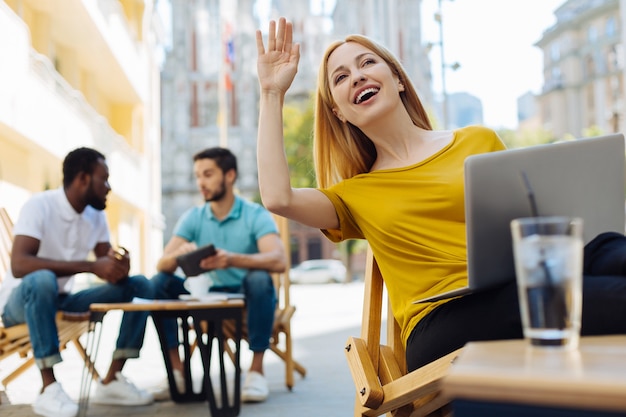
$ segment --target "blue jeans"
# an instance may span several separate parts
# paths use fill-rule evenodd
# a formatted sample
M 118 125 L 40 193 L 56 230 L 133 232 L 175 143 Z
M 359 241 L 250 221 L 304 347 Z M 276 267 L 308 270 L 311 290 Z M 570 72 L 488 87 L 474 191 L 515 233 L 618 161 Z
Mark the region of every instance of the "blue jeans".
M 13 290 L 5 307 L 2 319 L 6 327 L 23 323 L 27 324 L 36 363 L 40 369 L 50 368 L 61 360 L 55 316 L 58 311 L 77 312 L 88 312 L 91 303 L 106 303 L 129 302 L 135 297 L 154 299 L 154 290 L 150 282 L 146 277 L 139 275 L 129 277 L 120 283 L 101 285 L 71 294 L 58 294 L 57 276 L 51 270 L 39 270 L 23 276 L 21 284 Z M 148 312 L 124 313 L 113 359 L 137 358 L 142 347 Z
M 262 352 L 269 348 L 269 343 L 272 332 L 276 301 L 276 294 L 272 279 L 268 272 L 263 270 L 251 270 L 245 277 L 240 288 L 223 288 L 217 289 L 213 288 L 209 291 L 237 292 L 245 294 L 245 298 L 247 314 L 248 342 L 250 349 L 254 352 Z M 183 286 L 184 278 L 165 272 L 160 272 L 151 279 L 154 286 L 156 299 L 178 299 L 180 294 L 190 294 Z M 164 322 L 166 340 L 170 349 L 178 347 L 178 329 L 176 321 L 172 319 Z

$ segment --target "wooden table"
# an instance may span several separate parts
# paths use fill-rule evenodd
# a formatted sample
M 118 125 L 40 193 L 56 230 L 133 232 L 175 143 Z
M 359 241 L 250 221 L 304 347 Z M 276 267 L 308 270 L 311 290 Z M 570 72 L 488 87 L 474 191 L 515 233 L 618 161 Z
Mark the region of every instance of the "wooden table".
M 626 416 L 626 336 L 582 337 L 579 349 L 570 352 L 549 348 L 530 347 L 524 340 L 485 342 L 475 342 L 467 344 L 453 365 L 443 383 L 443 394 L 453 398 L 454 417 L 479 416 L 483 417 L 498 416 L 516 417 L 521 416 L 577 416 Z
M 155 300 L 126 303 L 99 303 L 91 305 L 90 329 L 87 344 L 87 351 L 94 364 L 96 359 L 104 315 L 110 310 L 139 311 L 150 311 L 158 334 L 166 368 L 172 400 L 176 402 L 201 401 L 207 400 L 212 417 L 231 417 L 239 415 L 241 390 L 240 345 L 242 332 L 244 300 L 240 299 L 227 300 L 184 301 L 174 300 Z M 185 381 L 185 393 L 178 392 L 174 380 L 172 366 L 164 334 L 163 321 L 167 319 L 178 319 L 182 329 L 183 361 Z M 224 361 L 226 337 L 223 332 L 223 320 L 233 320 L 235 324 L 235 337 L 234 364 L 235 368 L 233 401 L 229 401 L 226 370 Z M 196 331 L 194 340 L 200 352 L 204 369 L 204 383 L 201 392 L 194 392 L 191 380 L 190 358 L 192 349 L 189 336 L 190 330 Z M 217 340 L 219 356 L 219 374 L 221 401 L 216 400 L 210 373 L 213 340 Z M 80 414 L 84 415 L 88 407 L 90 384 L 89 372 L 86 368 L 81 383 Z

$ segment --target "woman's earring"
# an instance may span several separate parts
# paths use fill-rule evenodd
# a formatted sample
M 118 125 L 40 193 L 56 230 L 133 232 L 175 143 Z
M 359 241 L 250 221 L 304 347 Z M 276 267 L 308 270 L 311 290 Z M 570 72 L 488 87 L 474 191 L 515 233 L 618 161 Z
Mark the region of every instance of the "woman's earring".
M 399 83 L 399 90 L 400 92 L 404 92 L 405 90 L 405 88 L 403 84 L 401 83 Z

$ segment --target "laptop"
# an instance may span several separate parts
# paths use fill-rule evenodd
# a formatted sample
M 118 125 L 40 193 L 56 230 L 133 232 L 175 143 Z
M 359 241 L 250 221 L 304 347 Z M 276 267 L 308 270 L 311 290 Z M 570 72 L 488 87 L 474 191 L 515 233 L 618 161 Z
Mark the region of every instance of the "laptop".
M 513 149 L 469 156 L 465 162 L 465 206 L 468 274 L 468 286 L 418 300 L 413 303 L 429 302 L 461 295 L 493 287 L 515 279 L 515 274 L 510 223 L 512 219 L 533 216 L 531 197 L 534 201 L 538 214 L 542 216 L 557 215 L 582 217 L 583 221 L 583 237 L 586 244 L 601 232 L 611 231 L 625 233 L 625 146 L 623 133 Z

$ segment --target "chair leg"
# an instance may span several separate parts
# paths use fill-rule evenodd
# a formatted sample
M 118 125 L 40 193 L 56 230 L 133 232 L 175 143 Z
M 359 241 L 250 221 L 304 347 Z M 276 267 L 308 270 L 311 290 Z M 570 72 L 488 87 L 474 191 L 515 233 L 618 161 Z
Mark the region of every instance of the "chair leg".
M 78 339 L 73 339 L 73 342 L 76 348 L 84 362 L 86 367 L 92 371 L 92 380 L 97 381 L 101 378 L 95 367 L 95 364 L 91 360 L 87 353 L 85 348 Z
M 294 362 L 292 352 L 292 342 L 290 337 L 285 337 L 285 352 L 288 359 L 285 363 L 285 370 L 286 374 L 285 376 L 286 386 L 290 392 L 295 384 L 294 377 L 294 367 L 295 369 Z
M 14 370 L 1 381 L 3 386 L 7 386 L 8 384 L 19 376 L 25 371 L 35 364 L 34 356 L 29 358 L 18 367 Z
M 363 417 L 363 415 L 360 410 L 361 410 L 363 406 L 362 405 L 359 400 L 358 396 L 355 395 L 355 397 L 354 404 L 355 402 L 354 411 L 354 417 Z

